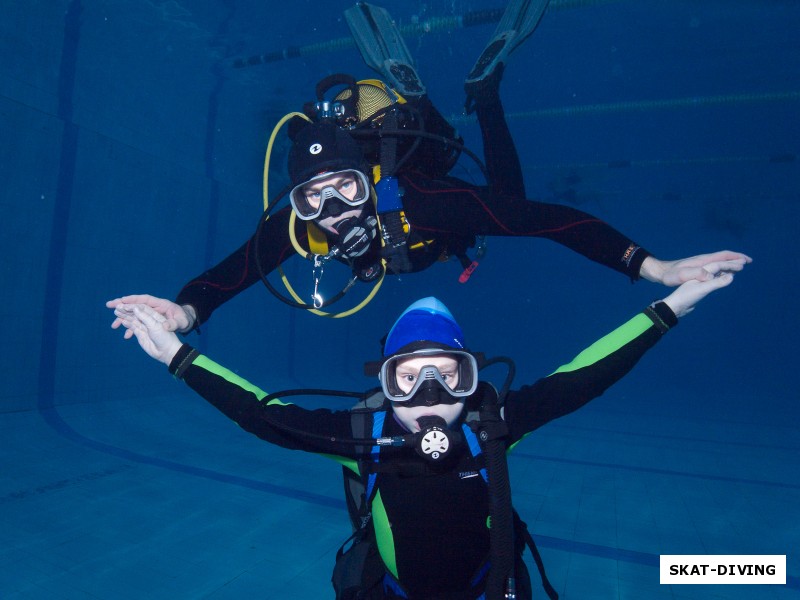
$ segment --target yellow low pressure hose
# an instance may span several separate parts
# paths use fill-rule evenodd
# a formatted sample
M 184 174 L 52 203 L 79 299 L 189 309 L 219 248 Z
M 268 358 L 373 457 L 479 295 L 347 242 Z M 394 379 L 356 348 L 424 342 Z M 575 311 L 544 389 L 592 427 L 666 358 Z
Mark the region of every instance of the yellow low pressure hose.
M 294 117 L 299 117 L 311 122 L 310 118 L 305 114 L 298 112 L 290 112 L 278 121 L 273 130 L 270 136 L 265 156 L 263 176 L 263 208 L 266 213 L 269 206 L 268 183 L 269 166 L 271 159 L 271 154 L 275 139 L 282 126 L 287 122 Z

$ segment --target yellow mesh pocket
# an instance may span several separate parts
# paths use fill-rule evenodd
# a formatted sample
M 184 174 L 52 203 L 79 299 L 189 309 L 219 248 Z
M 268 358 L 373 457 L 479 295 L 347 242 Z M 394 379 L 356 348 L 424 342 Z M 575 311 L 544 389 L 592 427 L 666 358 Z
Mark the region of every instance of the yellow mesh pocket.
M 358 122 L 361 123 L 369 119 L 379 111 L 388 107 L 397 102 L 403 103 L 406 101 L 400 96 L 388 88 L 380 80 L 363 80 L 358 82 L 358 97 L 357 110 Z M 352 94 L 351 89 L 345 89 L 337 95 L 335 99 L 340 101 L 349 99 Z M 380 123 L 380 116 L 375 122 Z

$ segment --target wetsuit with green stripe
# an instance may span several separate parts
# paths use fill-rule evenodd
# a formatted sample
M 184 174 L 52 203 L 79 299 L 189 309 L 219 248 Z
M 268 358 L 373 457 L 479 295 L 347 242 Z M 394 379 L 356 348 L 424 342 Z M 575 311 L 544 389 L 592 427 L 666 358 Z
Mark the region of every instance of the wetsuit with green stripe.
M 489 537 L 486 525 L 489 508 L 487 487 L 478 472 L 482 465 L 468 452 L 457 452 L 447 464 L 433 469 L 408 448 L 382 448 L 381 464 L 397 463 L 397 471 L 380 473 L 372 508 L 377 543 L 386 569 L 403 585 L 411 598 L 471 598 L 480 595 L 471 591 L 470 581 L 489 554 Z M 595 343 L 547 377 L 508 393 L 503 412 L 509 428 L 509 449 L 533 431 L 551 421 L 576 410 L 603 393 L 630 370 L 678 319 L 664 303 L 650 307 Z M 282 447 L 323 454 L 357 470 L 355 449 L 330 439 L 352 437 L 350 411 L 310 410 L 276 400 L 262 402 L 268 394 L 184 344 L 168 369 L 249 433 Z M 383 429 L 383 435 L 402 435 L 407 432 L 389 411 Z

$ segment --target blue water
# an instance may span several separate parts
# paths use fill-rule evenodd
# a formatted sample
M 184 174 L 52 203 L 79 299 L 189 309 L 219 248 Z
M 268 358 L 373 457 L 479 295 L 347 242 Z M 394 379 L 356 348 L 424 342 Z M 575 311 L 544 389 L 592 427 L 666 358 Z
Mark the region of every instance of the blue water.
M 5 0 L 0 21 L 0 249 L 3 289 L 0 422 L 0 598 L 327 598 L 333 557 L 348 528 L 337 473 L 326 461 L 269 447 L 238 430 L 112 330 L 105 299 L 143 291 L 172 298 L 186 280 L 226 256 L 252 233 L 260 213 L 264 151 L 271 128 L 281 116 L 312 98 L 315 82 L 334 71 L 372 76 L 353 48 L 334 49 L 332 41 L 350 35 L 340 14 L 349 2 L 13 2 Z M 516 504 L 538 538 L 551 579 L 563 598 L 791 598 L 800 596 L 800 510 L 796 300 L 800 282 L 796 252 L 800 172 L 800 4 L 787 1 L 591 1 L 554 4 L 538 31 L 512 58 L 502 89 L 531 197 L 571 203 L 606 220 L 664 259 L 727 248 L 748 252 L 756 260 L 730 287 L 705 301 L 622 382 L 581 411 L 546 427 L 521 445 L 511 463 Z M 664 292 L 655 284 L 630 282 L 546 241 L 491 239 L 486 257 L 468 285 L 459 285 L 456 262 L 385 283 L 376 300 L 356 316 L 335 322 L 291 311 L 256 286 L 220 310 L 191 343 L 268 390 L 302 385 L 362 389 L 374 384 L 360 373 L 399 310 L 421 295 L 442 297 L 461 322 L 472 348 L 516 358 L 519 384 L 541 377 Z M 461 115 L 463 77 L 494 26 L 436 31 L 406 39 L 434 101 L 456 123 L 472 149 L 480 151 L 478 125 Z M 787 554 L 787 586 L 661 586 L 657 567 L 659 554 Z M 434 1 L 385 4 L 402 25 L 494 6 L 501 3 Z M 318 53 L 247 68 L 233 68 L 236 59 L 320 43 Z M 278 141 L 270 188 L 283 187 L 286 141 Z M 286 268 L 299 288 L 311 283 L 306 264 Z M 466 161 L 456 174 L 480 178 Z

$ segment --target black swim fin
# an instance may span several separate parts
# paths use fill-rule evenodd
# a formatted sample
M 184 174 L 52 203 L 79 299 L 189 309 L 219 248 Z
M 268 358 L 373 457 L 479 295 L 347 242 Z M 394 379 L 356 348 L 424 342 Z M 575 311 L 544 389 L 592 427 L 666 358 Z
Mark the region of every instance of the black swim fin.
M 345 10 L 344 15 L 360 53 L 367 64 L 381 75 L 391 87 L 404 96 L 419 96 L 425 94 L 426 90 L 415 69 L 413 59 L 396 25 L 389 14 L 385 9 L 359 1 L 354 7 Z
M 466 78 L 465 87 L 469 96 L 471 88 L 475 88 L 485 79 L 492 75 L 500 64 L 505 64 L 510 54 L 531 35 L 539 23 L 549 4 L 549 0 L 511 0 L 506 9 L 492 37 Z

